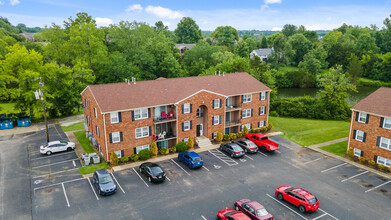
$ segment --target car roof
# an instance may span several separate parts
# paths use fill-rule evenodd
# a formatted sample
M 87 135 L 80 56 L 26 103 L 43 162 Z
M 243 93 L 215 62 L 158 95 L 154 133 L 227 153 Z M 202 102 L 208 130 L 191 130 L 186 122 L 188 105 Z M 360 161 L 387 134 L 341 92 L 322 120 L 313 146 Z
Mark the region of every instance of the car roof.
M 304 196 L 307 200 L 308 199 L 314 197 L 312 194 L 305 190 L 301 188 L 297 188 L 292 191 L 294 191 L 300 195 Z
M 263 206 L 259 203 L 255 201 L 251 201 L 249 202 L 245 203 L 251 206 L 251 207 L 257 210 L 259 209 L 263 209 L 265 207 Z
M 49 145 L 61 143 L 60 142 L 59 140 L 55 141 L 52 141 L 48 143 Z
M 149 162 L 147 162 L 142 164 L 141 165 L 141 166 L 156 167 L 160 167 L 158 164 Z
M 187 152 L 187 155 L 193 158 L 197 157 L 201 157 L 195 152 Z
M 107 170 L 105 169 L 100 169 L 102 170 L 97 170 L 96 172 L 99 176 L 102 175 L 108 175 L 109 174 Z

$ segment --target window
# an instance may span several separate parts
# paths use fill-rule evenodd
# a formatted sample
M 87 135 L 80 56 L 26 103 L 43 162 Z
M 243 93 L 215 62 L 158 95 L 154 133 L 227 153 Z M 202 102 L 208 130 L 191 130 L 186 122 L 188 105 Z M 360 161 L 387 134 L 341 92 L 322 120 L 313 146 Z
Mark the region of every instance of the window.
M 217 135 L 217 132 L 213 132 L 215 133 L 212 133 L 212 139 L 215 139 Z
M 85 103 L 85 106 L 87 109 L 88 105 L 87 99 L 84 99 Z
M 220 119 L 219 121 L 220 117 L 221 116 L 214 116 L 213 119 L 213 125 L 221 124 L 220 123 Z
M 97 111 L 95 107 L 94 109 L 94 114 L 97 119 Z
M 214 100 L 213 101 L 213 107 L 214 109 L 222 107 L 220 105 L 220 99 L 216 99 Z
M 362 151 L 360 149 L 354 148 L 354 154 L 355 156 L 360 157 L 362 153 Z
M 260 121 L 259 124 L 258 128 L 259 127 L 261 127 L 265 126 L 265 121 Z
M 183 128 L 184 131 L 190 130 L 190 121 L 185 121 L 183 124 L 184 127 Z
M 110 113 L 111 123 L 118 123 L 119 121 L 118 112 L 114 112 L 116 113 Z
M 244 103 L 246 103 L 251 102 L 252 98 L 252 95 L 250 94 L 246 94 L 242 96 L 243 102 Z
M 135 148 L 136 150 L 136 154 L 138 154 L 141 150 L 146 149 L 150 149 L 150 145 L 143 145 Z
M 251 129 L 252 128 L 252 124 L 250 123 L 246 124 L 245 124 L 241 126 L 241 130 L 243 130 L 246 125 L 247 129 Z
M 121 150 L 113 152 L 116 154 L 118 158 L 120 158 L 124 155 L 122 155 L 122 151 Z
M 98 137 L 100 137 L 99 128 L 100 127 L 96 126 L 96 132 Z
M 381 164 L 387 167 L 390 167 L 391 163 L 391 160 L 389 159 L 384 158 L 379 156 L 377 156 L 377 163 L 380 164 Z
M 260 100 L 265 100 L 266 98 L 266 92 L 261 92 L 260 95 Z
M 253 109 L 244 109 L 246 110 L 242 110 L 242 118 L 246 118 L 251 117 L 251 110 Z
M 120 132 L 113 132 L 112 134 L 111 132 L 112 138 L 112 143 L 115 143 L 120 142 Z
M 202 117 L 202 111 L 200 106 L 197 110 L 196 115 L 196 117 Z
M 391 150 L 391 139 L 386 139 L 388 138 L 381 137 L 380 146 L 382 148 L 386 149 Z
M 362 131 L 357 130 L 356 132 L 356 136 L 355 139 L 362 142 L 364 141 L 364 132 Z
M 231 132 L 230 131 L 230 127 L 226 128 L 225 129 L 225 134 L 230 134 Z
M 148 109 L 146 108 L 142 108 L 144 109 L 138 109 L 134 111 L 134 118 L 135 120 L 148 118 L 149 117 L 148 113 Z
M 359 113 L 358 121 L 364 123 L 366 123 L 367 115 L 366 113 L 360 112 Z
M 185 138 L 183 141 L 186 143 L 188 143 L 189 138 Z
M 136 132 L 136 138 L 140 138 L 150 136 L 149 131 L 149 127 L 144 127 L 140 128 L 136 128 L 135 134 Z
M 263 106 L 259 108 L 259 115 L 263 115 L 266 114 L 266 106 Z
M 391 118 L 384 118 L 383 128 L 390 129 L 391 129 Z
M 183 113 L 190 113 L 190 103 L 185 103 L 183 106 L 184 110 L 183 108 Z
M 232 98 L 230 97 L 229 96 L 226 100 L 226 107 L 228 107 L 232 106 Z

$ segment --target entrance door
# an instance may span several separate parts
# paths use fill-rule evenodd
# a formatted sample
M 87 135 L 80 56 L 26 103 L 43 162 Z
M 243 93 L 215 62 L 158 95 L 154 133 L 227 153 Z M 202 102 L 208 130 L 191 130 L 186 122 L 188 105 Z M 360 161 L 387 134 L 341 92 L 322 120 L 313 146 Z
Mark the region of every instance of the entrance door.
M 198 124 L 197 127 L 197 136 L 203 136 L 203 124 Z

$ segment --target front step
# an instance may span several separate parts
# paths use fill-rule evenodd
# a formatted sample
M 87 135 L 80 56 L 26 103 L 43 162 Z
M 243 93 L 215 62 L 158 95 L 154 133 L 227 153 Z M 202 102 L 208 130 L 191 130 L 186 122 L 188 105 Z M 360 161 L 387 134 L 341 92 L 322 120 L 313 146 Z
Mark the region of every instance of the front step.
M 201 136 L 199 137 L 197 137 L 197 141 L 196 141 L 198 146 L 201 148 L 204 147 L 211 145 L 211 143 L 209 139 L 205 137 Z

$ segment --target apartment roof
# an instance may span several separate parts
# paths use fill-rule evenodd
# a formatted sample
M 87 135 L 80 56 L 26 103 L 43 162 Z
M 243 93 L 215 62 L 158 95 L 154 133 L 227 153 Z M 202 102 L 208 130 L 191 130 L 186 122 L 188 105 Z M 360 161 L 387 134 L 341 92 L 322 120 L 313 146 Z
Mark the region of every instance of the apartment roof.
M 391 117 L 391 88 L 381 87 L 358 103 L 351 109 L 357 111 L 362 111 L 368 113 L 370 113 L 382 116 Z
M 258 56 L 267 56 L 271 54 L 273 50 L 273 48 L 262 48 L 260 49 L 255 50 L 251 51 L 253 52 Z
M 246 72 L 241 72 L 222 75 L 213 75 L 177 78 L 169 78 L 171 79 L 159 78 L 158 80 L 138 81 L 134 85 L 132 82 L 128 83 L 120 83 L 93 85 L 88 86 L 95 98 L 102 112 L 124 111 L 137 108 L 173 104 L 178 102 L 202 90 L 208 91 L 226 96 L 236 95 L 264 91 L 270 91 L 272 90 Z

